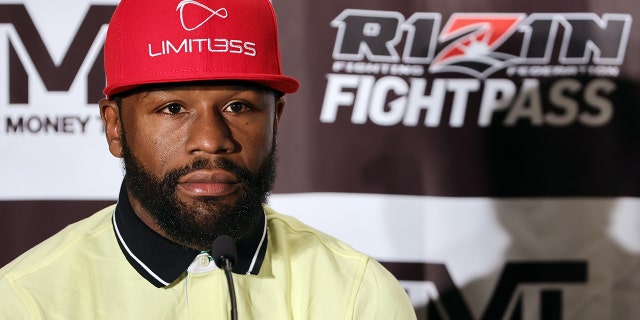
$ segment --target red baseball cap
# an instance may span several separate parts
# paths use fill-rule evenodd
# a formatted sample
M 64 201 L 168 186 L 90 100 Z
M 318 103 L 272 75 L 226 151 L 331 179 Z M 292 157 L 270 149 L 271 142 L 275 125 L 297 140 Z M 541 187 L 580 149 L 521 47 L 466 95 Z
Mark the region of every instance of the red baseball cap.
M 297 80 L 282 74 L 276 19 L 275 13 L 269 0 L 122 0 L 111 18 L 104 47 L 106 82 L 104 93 L 108 97 L 147 84 L 218 80 L 237 80 L 254 82 L 284 93 L 295 93 L 300 86 Z

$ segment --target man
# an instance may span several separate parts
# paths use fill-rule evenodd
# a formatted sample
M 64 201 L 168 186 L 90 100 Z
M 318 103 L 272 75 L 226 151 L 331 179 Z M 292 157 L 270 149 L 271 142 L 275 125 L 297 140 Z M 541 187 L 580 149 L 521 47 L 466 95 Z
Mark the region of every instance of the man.
M 106 98 L 99 103 L 110 153 L 123 159 L 126 172 L 117 204 L 69 227 L 0 269 L 0 319 L 227 319 L 232 301 L 223 270 L 218 268 L 210 254 L 214 240 L 224 235 L 234 238 L 238 253 L 233 267 L 238 316 L 242 319 L 415 319 L 415 314 L 406 294 L 392 275 L 373 259 L 351 249 L 344 244 L 264 205 L 275 176 L 275 149 L 278 124 L 285 105 L 284 94 L 297 92 L 298 80 L 282 75 L 275 17 L 269 0 L 162 0 L 122 0 L 112 18 L 105 44 Z

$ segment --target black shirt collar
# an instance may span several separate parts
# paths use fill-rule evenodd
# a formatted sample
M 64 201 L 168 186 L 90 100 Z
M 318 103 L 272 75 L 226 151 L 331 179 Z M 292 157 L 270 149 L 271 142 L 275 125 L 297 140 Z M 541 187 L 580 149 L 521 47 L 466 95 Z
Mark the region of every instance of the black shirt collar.
M 124 183 L 122 183 L 118 201 L 112 221 L 116 238 L 121 249 L 128 261 L 137 271 L 143 277 L 157 287 L 164 287 L 169 285 L 180 277 L 188 268 L 200 251 L 188 248 L 168 240 L 151 229 L 136 215 L 131 206 Z M 258 274 L 266 253 L 267 243 L 266 229 L 265 225 L 266 216 L 263 218 L 247 239 L 237 242 L 238 256 L 238 261 L 233 267 L 233 272 L 239 274 Z

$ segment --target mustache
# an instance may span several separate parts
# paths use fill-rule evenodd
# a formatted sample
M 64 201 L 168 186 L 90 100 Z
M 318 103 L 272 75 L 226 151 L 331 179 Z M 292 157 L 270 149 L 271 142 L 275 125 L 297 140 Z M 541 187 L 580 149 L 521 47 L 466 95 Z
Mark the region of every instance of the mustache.
M 185 166 L 171 170 L 164 177 L 164 184 L 171 187 L 177 186 L 179 178 L 191 172 L 202 170 L 207 170 L 220 169 L 231 172 L 237 178 L 240 183 L 250 183 L 253 179 L 253 174 L 248 170 L 233 163 L 232 161 L 225 158 L 220 158 L 213 160 L 201 157 L 195 159 Z

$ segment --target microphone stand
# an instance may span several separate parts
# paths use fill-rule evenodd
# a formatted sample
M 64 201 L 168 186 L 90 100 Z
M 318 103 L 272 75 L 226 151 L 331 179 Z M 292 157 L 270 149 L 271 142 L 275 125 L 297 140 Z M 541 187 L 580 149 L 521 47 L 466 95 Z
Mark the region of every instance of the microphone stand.
M 218 267 L 224 269 L 225 274 L 229 290 L 231 305 L 230 315 L 232 320 L 238 320 L 237 311 L 237 304 L 232 274 L 232 267 L 237 259 L 237 250 L 235 242 L 230 236 L 225 235 L 221 235 L 214 240 L 212 246 L 211 254 L 215 262 Z
M 232 267 L 231 260 L 224 258 L 224 269 L 228 285 L 231 303 L 231 320 L 238 320 L 237 311 L 237 303 L 236 299 L 234 286 L 232 274 Z

